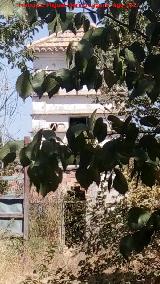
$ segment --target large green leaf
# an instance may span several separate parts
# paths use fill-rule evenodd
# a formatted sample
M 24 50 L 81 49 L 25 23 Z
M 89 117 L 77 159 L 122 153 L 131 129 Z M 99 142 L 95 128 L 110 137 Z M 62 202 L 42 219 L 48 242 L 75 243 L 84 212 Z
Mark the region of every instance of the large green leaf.
M 26 71 L 22 73 L 18 78 L 16 84 L 16 89 L 20 97 L 24 100 L 28 97 L 32 95 L 34 91 L 32 87 L 31 80 L 30 72 L 28 71 Z
M 159 0 L 149 0 L 152 10 L 157 13 L 159 10 L 160 12 L 160 4 Z
M 137 59 L 137 60 L 141 62 L 144 61 L 146 55 L 145 54 L 144 48 L 143 48 L 142 44 L 138 43 L 140 42 L 135 41 L 130 47 L 129 45 L 129 50 L 131 50 Z
M 115 55 L 114 54 L 113 66 L 114 72 L 116 75 L 118 80 L 121 80 L 123 78 L 124 72 L 124 63 L 122 59 L 119 54 L 119 50 L 118 49 Z
M 91 115 L 91 117 L 89 119 L 89 131 L 93 132 L 94 126 L 95 126 L 96 118 L 97 108 Z
M 151 186 L 155 185 L 156 177 L 156 170 L 155 166 L 146 162 L 145 162 L 142 168 L 141 169 L 141 176 L 142 184 L 143 182 L 146 186 L 153 187 Z
M 122 238 L 120 244 L 120 251 L 123 256 L 127 259 L 131 254 L 133 252 L 140 253 L 144 248 L 146 246 L 150 243 L 152 235 L 153 235 L 153 230 L 150 230 L 146 228 L 142 228 L 141 230 L 133 234 L 130 234 Z
M 80 29 L 83 23 L 83 13 L 81 12 L 77 13 L 76 14 L 74 20 L 76 28 L 79 29 Z
M 38 15 L 39 17 L 47 23 L 53 22 L 56 16 L 56 9 L 52 9 L 54 8 L 50 7 L 47 5 L 49 3 L 45 0 L 39 0 L 38 3 L 38 4 L 42 4 L 46 7 L 44 8 L 39 8 L 37 9 Z
M 126 47 L 124 51 L 125 53 L 125 57 L 127 64 L 129 68 L 134 69 L 136 65 L 136 59 L 133 52 L 131 50 L 127 48 Z
M 95 168 L 91 167 L 89 169 L 85 169 L 79 168 L 76 172 L 76 178 L 77 180 L 83 188 L 88 189 L 88 188 L 94 181 L 99 187 L 100 181 L 100 174 L 98 170 L 94 167 Z
M 144 69 L 145 73 L 150 74 L 155 76 L 159 76 L 160 72 L 160 54 L 152 54 L 148 56 L 145 61 L 144 65 Z
M 97 46 L 101 48 L 102 50 L 106 51 L 109 46 L 109 42 L 110 36 L 108 29 L 104 27 L 99 27 L 95 29 L 93 30 L 95 31 L 93 31 L 90 39 L 93 45 L 93 46 Z
M 112 129 L 116 131 L 117 133 L 121 134 L 123 130 L 124 122 L 117 117 L 113 115 L 109 115 L 108 118 L 109 122 L 110 120 L 112 124 Z
M 148 155 L 152 161 L 156 160 L 156 157 L 159 157 L 160 155 L 160 146 L 158 142 L 154 136 L 149 134 L 148 135 L 144 135 L 140 140 L 139 142 L 139 146 L 143 148 L 148 154 Z
M 158 210 L 160 209 L 156 210 L 151 214 L 150 218 L 147 223 L 147 227 L 152 228 L 156 231 L 160 230 L 160 210 Z
M 106 139 L 107 133 L 107 124 L 103 122 L 103 117 L 102 119 L 101 117 L 97 119 L 95 123 L 94 129 L 93 130 L 93 134 L 97 139 L 99 143 L 103 141 L 104 141 L 105 137 Z
M 50 99 L 54 94 L 57 94 L 60 88 L 60 83 L 56 79 L 55 75 L 49 74 L 44 80 L 42 87 L 43 92 L 47 92 Z
M 136 83 L 132 93 L 130 97 L 132 99 L 136 98 L 137 97 L 142 96 L 146 94 L 146 92 L 151 92 L 153 90 L 154 86 L 154 81 L 150 79 L 146 80 L 148 79 L 140 79 L 142 80 L 138 80 L 137 83 Z
M 150 116 L 144 116 L 144 117 L 140 119 L 140 123 L 145 126 L 152 127 L 156 127 L 159 123 L 159 119 L 156 117 L 152 115 L 148 115 Z
M 122 172 L 118 169 L 116 169 L 114 170 L 116 175 L 113 182 L 113 188 L 119 192 L 121 194 L 125 194 L 128 190 L 128 184 L 126 179 Z
M 112 88 L 115 83 L 117 82 L 117 79 L 115 77 L 113 72 L 106 67 L 104 70 L 104 78 L 106 83 L 109 88 Z
M 62 18 L 61 24 L 62 32 L 65 32 L 66 30 L 70 30 L 74 33 L 76 33 L 76 30 L 73 23 L 74 23 L 74 20 L 75 14 L 71 12 L 67 12 L 69 13 L 66 13 L 66 16 L 64 20 Z
M 132 8 L 134 9 L 130 9 L 129 14 L 129 31 L 132 32 L 133 32 L 133 31 L 136 27 L 138 12 L 138 8 Z
M 82 124 L 77 124 L 68 128 L 66 135 L 68 142 L 69 146 L 73 152 L 73 153 L 77 154 L 78 153 L 83 149 L 86 144 L 86 140 L 84 134 L 85 131 L 89 129 L 88 128 L 86 125 Z
M 61 87 L 62 88 L 66 89 L 67 92 L 72 91 L 70 90 L 76 89 L 76 77 L 75 70 L 73 69 L 70 70 L 66 69 L 60 69 L 62 70 L 58 70 L 56 74 L 56 79 L 55 81 L 51 81 L 51 85 L 53 84 L 55 92 L 58 88 L 59 90 L 59 86 Z M 58 84 L 56 83 L 58 80 L 59 85 Z
M 148 209 L 144 208 L 136 207 L 134 207 L 130 209 L 128 213 L 128 224 L 131 229 L 136 230 L 140 229 L 146 225 L 151 215 L 151 213 Z
M 39 131 L 38 131 L 36 135 L 34 137 L 32 141 L 33 142 L 31 142 L 23 148 L 21 149 L 20 154 L 20 161 L 23 166 L 25 166 L 29 164 L 32 160 L 35 161 L 36 159 L 40 148 L 42 136 L 43 131 L 41 130 Z
M 88 31 L 90 26 L 90 22 L 88 18 L 84 17 L 83 18 L 83 25 L 84 33 Z
M 14 162 L 14 161 L 16 158 L 16 152 L 11 152 L 7 154 L 2 160 L 4 167 L 5 167 L 10 163 Z

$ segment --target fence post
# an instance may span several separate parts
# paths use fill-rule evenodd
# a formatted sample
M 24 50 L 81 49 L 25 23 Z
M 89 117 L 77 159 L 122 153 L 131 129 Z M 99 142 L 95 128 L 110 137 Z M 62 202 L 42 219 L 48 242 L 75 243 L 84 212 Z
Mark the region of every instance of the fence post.
M 23 201 L 24 215 L 24 239 L 26 240 L 28 239 L 29 231 L 29 197 L 30 183 L 27 171 L 28 169 L 28 167 L 25 167 L 24 170 L 24 197 Z M 30 137 L 24 137 L 24 146 L 25 146 L 30 143 Z

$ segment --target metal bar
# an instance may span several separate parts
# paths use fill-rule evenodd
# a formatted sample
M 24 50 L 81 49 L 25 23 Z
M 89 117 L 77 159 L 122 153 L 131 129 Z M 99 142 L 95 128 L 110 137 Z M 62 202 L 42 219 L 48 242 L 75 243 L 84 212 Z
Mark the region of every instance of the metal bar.
M 24 198 L 23 194 L 22 196 L 18 196 L 10 195 L 11 196 L 5 195 L 7 196 L 4 195 L 2 196 L 0 196 L 0 200 L 23 200 Z
M 6 219 L 13 219 L 11 218 L 16 219 L 23 219 L 24 215 L 21 213 L 0 213 L 0 219 L 3 219 L 1 218 Z
M 0 177 L 0 181 L 12 181 L 19 180 L 23 180 L 24 176 L 25 175 L 21 175 L 19 176 L 2 176 Z
M 28 167 L 25 167 L 24 170 L 24 198 L 23 202 L 24 216 L 24 239 L 26 240 L 28 239 L 29 231 L 29 197 L 30 183 L 27 171 L 28 171 Z M 30 137 L 24 137 L 24 146 L 27 146 L 30 142 Z

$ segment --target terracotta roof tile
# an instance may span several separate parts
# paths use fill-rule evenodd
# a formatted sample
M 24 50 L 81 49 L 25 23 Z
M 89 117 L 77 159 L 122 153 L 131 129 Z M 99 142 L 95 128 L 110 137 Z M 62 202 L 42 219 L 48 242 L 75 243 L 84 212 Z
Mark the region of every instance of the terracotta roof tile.
M 58 51 L 62 51 L 66 50 L 69 43 L 73 41 L 73 47 L 76 47 L 78 42 L 82 38 L 84 34 L 83 29 L 79 29 L 81 30 L 78 30 L 76 35 L 70 31 L 65 31 L 64 33 L 60 32 L 56 33 L 58 34 L 54 33 L 49 36 L 33 42 L 32 44 L 27 47 L 35 52 L 50 52 L 54 51 L 54 52 Z

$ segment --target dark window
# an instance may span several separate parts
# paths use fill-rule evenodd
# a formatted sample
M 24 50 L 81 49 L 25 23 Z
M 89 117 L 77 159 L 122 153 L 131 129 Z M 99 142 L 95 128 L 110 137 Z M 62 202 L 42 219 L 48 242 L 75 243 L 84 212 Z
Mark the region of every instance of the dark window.
M 70 117 L 69 125 L 72 126 L 76 124 L 83 124 L 87 125 L 88 123 L 88 117 Z

